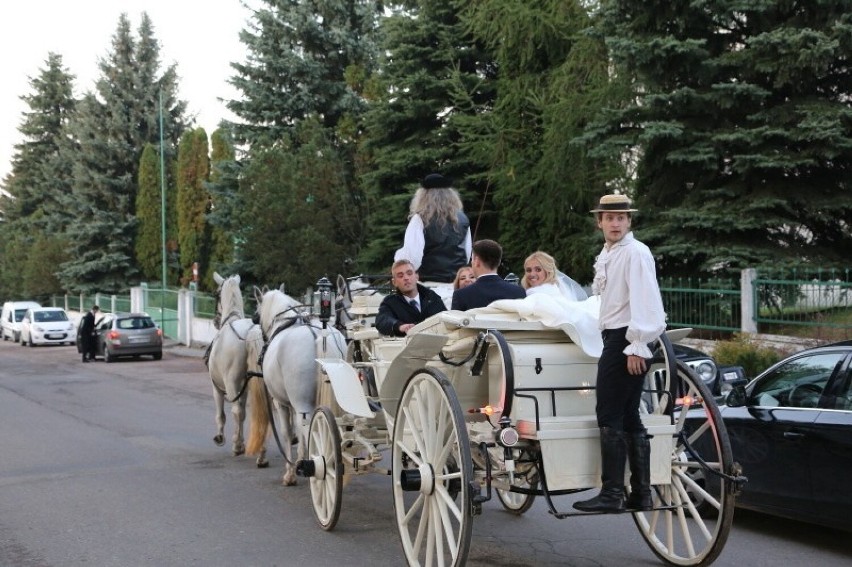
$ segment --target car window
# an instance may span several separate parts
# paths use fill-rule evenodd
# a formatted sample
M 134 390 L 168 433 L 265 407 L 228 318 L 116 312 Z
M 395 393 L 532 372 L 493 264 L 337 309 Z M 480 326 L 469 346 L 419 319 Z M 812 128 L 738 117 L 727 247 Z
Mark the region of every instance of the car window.
M 147 329 L 155 327 L 153 320 L 149 317 L 132 317 L 134 318 L 119 319 L 117 326 L 121 329 Z
M 20 323 L 23 319 L 27 311 L 26 309 L 21 309 L 19 310 L 15 310 L 15 321 Z
M 835 369 L 845 357 L 846 353 L 837 352 L 833 353 L 821 353 L 801 356 L 787 362 L 764 377 L 753 389 L 750 400 L 751 405 L 774 407 L 814 408 L 818 406 L 820 398 L 827 383 Z
M 63 311 L 38 311 L 34 313 L 34 322 L 59 322 L 68 320 L 66 313 Z

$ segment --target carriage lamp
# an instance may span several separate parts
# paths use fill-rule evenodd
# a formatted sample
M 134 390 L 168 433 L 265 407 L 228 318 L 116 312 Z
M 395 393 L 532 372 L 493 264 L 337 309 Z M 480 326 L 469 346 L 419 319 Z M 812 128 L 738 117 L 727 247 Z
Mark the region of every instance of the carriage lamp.
M 319 316 L 324 328 L 325 328 L 331 317 L 331 297 L 332 287 L 331 283 L 327 277 L 324 276 L 318 280 L 316 287 L 319 294 L 320 304 L 320 314 Z
M 519 282 L 520 281 L 519 277 L 515 274 L 511 272 L 505 276 L 504 281 L 515 284 L 516 285 L 520 285 Z

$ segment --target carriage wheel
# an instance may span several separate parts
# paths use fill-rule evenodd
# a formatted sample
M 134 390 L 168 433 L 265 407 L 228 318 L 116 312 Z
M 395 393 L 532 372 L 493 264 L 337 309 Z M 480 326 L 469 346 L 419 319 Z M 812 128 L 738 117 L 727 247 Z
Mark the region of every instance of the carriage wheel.
M 472 463 L 467 430 L 456 394 L 447 378 L 436 369 L 423 369 L 413 374 L 406 385 L 397 409 L 392 435 L 394 508 L 401 542 L 409 565 L 432 566 L 458 566 L 466 563 L 472 533 L 473 508 L 471 500 Z
M 307 455 L 309 460 L 313 462 L 313 474 L 309 479 L 312 505 L 318 523 L 325 530 L 330 531 L 335 527 L 340 514 L 342 495 L 343 467 L 341 448 L 341 437 L 335 418 L 329 408 L 322 406 L 315 409 L 309 426 Z
M 634 519 L 641 533 L 655 554 L 667 564 L 683 566 L 698 566 L 709 565 L 718 557 L 727 541 L 734 513 L 735 491 L 731 479 L 714 475 L 712 471 L 730 475 L 734 470 L 729 438 L 713 396 L 700 378 L 682 362 L 675 360 L 669 344 L 664 350 L 663 365 L 652 366 L 648 373 L 652 392 L 646 395 L 652 413 L 672 415 L 677 434 L 672 457 L 671 484 L 654 486 L 654 507 L 671 507 L 667 509 L 633 513 Z M 710 467 L 709 472 L 690 454 L 690 448 L 696 451 Z
M 527 490 L 534 490 L 538 489 L 539 483 L 537 467 L 534 462 L 522 462 L 521 460 L 530 458 L 529 454 L 524 451 L 517 451 L 513 451 L 516 464 L 517 470 L 512 479 L 512 486 L 521 488 Z M 496 488 L 496 493 L 499 500 L 505 509 L 509 512 L 516 515 L 521 515 L 530 509 L 534 502 L 535 498 L 535 494 L 527 494 Z

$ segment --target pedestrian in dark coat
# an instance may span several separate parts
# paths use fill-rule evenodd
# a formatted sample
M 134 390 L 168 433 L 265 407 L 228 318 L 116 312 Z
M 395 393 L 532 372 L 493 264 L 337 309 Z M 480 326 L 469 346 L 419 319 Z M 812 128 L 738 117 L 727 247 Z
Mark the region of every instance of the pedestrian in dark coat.
M 80 326 L 80 333 L 82 362 L 88 362 L 95 359 L 96 347 L 96 336 L 95 322 L 99 309 L 98 305 L 94 305 L 82 318 Z

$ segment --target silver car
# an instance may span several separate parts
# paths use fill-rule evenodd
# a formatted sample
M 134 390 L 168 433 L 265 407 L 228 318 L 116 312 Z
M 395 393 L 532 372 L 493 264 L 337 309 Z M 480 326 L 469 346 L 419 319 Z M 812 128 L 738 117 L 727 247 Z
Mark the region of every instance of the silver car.
M 107 362 L 112 362 L 121 357 L 130 357 L 137 358 L 143 355 L 151 355 L 154 360 L 160 360 L 162 356 L 163 334 L 151 317 L 145 313 L 115 313 L 104 315 L 96 324 L 96 357 L 101 356 Z M 81 350 L 78 329 L 78 351 Z

